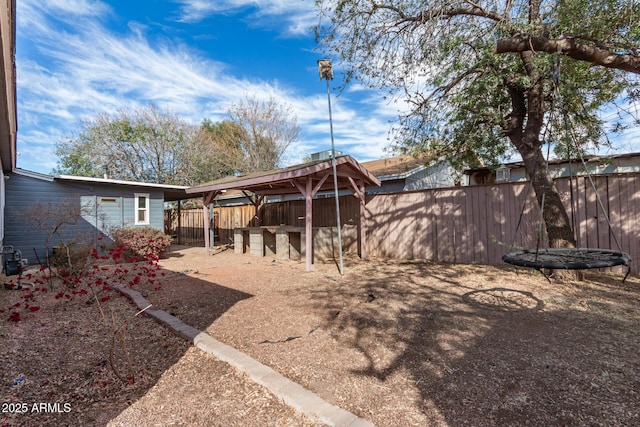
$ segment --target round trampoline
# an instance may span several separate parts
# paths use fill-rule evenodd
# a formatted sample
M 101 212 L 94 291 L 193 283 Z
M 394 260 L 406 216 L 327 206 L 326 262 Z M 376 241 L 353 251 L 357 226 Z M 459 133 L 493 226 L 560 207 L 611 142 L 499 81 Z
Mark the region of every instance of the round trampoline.
M 605 249 L 581 248 L 545 248 L 536 250 L 521 250 L 508 253 L 502 256 L 502 260 L 507 263 L 514 265 L 538 269 L 581 269 L 604 268 L 622 265 L 629 266 L 631 259 L 630 255 L 625 252 Z

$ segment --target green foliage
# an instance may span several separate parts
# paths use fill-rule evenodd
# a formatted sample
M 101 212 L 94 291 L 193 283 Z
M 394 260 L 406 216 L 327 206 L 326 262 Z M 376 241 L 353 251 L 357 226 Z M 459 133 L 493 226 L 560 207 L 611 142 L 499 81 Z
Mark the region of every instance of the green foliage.
M 260 100 L 256 98 L 247 97 L 239 102 L 231 105 L 227 111 L 233 125 L 232 130 L 234 138 L 233 143 L 229 148 L 241 159 L 234 169 L 243 173 L 271 170 L 278 167 L 284 152 L 292 142 L 296 140 L 299 134 L 296 117 L 288 106 L 278 104 L 272 97 L 267 100 Z
M 638 98 L 640 79 L 640 9 L 634 0 L 524 0 L 516 2 L 448 0 L 429 2 L 414 0 L 342 0 L 338 2 L 319 2 L 324 19 L 316 31 L 320 43 L 342 60 L 346 83 L 356 77 L 371 86 L 385 88 L 408 105 L 394 130 L 394 148 L 434 160 L 447 159 L 457 166 L 495 165 L 516 149 L 521 155 L 539 203 L 546 200 L 543 216 L 551 247 L 575 246 L 571 223 L 551 178 L 544 168 L 543 144 L 548 141 L 556 145 L 560 153 L 568 154 L 599 143 L 603 124 L 596 114 L 626 95 Z
M 59 161 L 54 173 L 94 177 L 104 177 L 133 181 L 181 185 L 196 185 L 239 172 L 246 173 L 261 170 L 273 169 L 278 165 L 285 150 L 297 138 L 299 131 L 294 114 L 287 107 L 281 106 L 272 99 L 261 101 L 249 97 L 228 107 L 228 119 L 217 123 L 205 118 L 200 126 L 191 125 L 175 116 L 150 106 L 114 114 L 100 114 L 83 124 L 77 135 L 57 143 L 56 151 Z
M 193 127 L 170 113 L 161 111 L 153 106 L 148 106 L 137 110 L 121 111 L 116 114 L 99 114 L 94 119 L 84 122 L 77 136 L 58 143 L 56 153 L 60 160 L 56 172 L 83 176 L 100 177 L 106 176 L 116 179 L 166 184 L 182 184 L 184 180 L 179 167 L 179 159 L 192 137 Z
M 55 153 L 59 160 L 58 165 L 53 171 L 54 174 L 65 174 L 77 176 L 97 177 L 102 176 L 103 170 L 101 166 L 97 164 L 92 160 L 89 143 L 77 140 L 67 139 L 57 143 Z
M 188 185 L 193 185 L 211 181 L 233 174 L 242 164 L 241 142 L 245 132 L 240 126 L 228 120 L 215 123 L 208 119 L 204 119 L 191 144 L 189 144 L 181 159 L 181 168 L 189 178 Z
M 111 236 L 117 246 L 124 247 L 127 253 L 122 255 L 134 258 L 148 260 L 156 260 L 171 246 L 171 238 L 161 231 L 151 227 L 122 227 L 112 230 Z
M 444 0 L 440 2 L 402 1 L 343 0 L 339 2 L 319 2 L 324 18 L 316 30 L 318 40 L 326 49 L 328 55 L 335 54 L 341 58 L 345 73 L 345 84 L 354 77 L 371 86 L 385 88 L 409 105 L 394 129 L 394 147 L 400 151 L 425 153 L 433 158 L 445 157 L 454 163 L 498 164 L 517 149 L 514 141 L 524 136 L 565 146 L 569 143 L 583 147 L 603 142 L 604 124 L 596 113 L 606 107 L 615 107 L 621 96 L 639 93 L 637 75 L 603 67 L 596 67 L 588 60 L 573 59 L 570 53 L 563 55 L 557 69 L 559 56 L 552 52 L 539 51 L 496 53 L 497 41 L 525 34 L 546 39 L 570 38 L 582 46 L 608 49 L 615 54 L 640 55 L 640 7 L 636 1 L 601 0 L 525 1 L 513 2 Z M 524 103 L 525 115 L 517 130 L 510 121 L 516 108 L 516 100 Z M 541 83 L 541 103 L 539 107 L 533 93 Z M 576 131 L 570 135 L 564 130 L 567 123 Z M 559 93 L 555 90 L 554 79 L 560 77 Z M 542 127 L 536 124 L 537 116 L 543 116 Z M 613 129 L 622 129 L 614 123 Z

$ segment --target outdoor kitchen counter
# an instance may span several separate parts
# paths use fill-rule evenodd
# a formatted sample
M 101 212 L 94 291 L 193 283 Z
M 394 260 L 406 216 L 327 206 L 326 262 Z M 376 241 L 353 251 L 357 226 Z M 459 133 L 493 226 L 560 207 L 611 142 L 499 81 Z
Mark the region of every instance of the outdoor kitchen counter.
M 241 254 L 249 252 L 251 256 L 269 256 L 274 255 L 279 259 L 305 259 L 306 233 L 305 227 L 281 225 L 277 226 L 243 227 L 234 229 L 234 253 Z M 336 227 L 313 227 L 314 243 L 314 255 L 333 251 L 334 246 L 333 235 Z
M 286 226 L 262 226 L 258 227 L 246 227 L 234 229 L 234 247 L 235 253 L 241 254 L 247 252 L 254 256 L 276 255 L 277 258 L 284 259 L 304 257 L 304 238 L 305 232 L 304 227 Z

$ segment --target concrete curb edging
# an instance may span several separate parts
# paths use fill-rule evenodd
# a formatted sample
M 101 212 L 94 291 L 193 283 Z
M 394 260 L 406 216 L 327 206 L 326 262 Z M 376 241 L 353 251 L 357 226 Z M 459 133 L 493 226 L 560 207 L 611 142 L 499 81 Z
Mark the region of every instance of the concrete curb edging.
M 135 303 L 138 308 L 151 316 L 157 321 L 173 330 L 177 334 L 190 341 L 198 348 L 229 364 L 249 376 L 254 382 L 265 387 L 286 404 L 294 408 L 313 420 L 320 421 L 330 426 L 341 427 L 373 427 L 372 423 L 354 414 L 327 402 L 311 391 L 290 380 L 276 371 L 232 347 L 218 341 L 206 333 L 188 325 L 176 317 L 162 310 L 150 309 L 150 303 L 139 292 L 123 286 L 114 286 L 117 290 L 125 295 Z

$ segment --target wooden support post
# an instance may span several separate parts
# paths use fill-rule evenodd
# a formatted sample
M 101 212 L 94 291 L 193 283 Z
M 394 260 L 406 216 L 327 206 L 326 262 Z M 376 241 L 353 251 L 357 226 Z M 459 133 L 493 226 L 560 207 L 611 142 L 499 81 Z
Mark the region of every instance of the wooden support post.
M 305 234 L 304 232 L 305 249 L 306 271 L 313 271 L 313 230 L 312 225 L 313 197 L 321 187 L 322 185 L 330 175 L 329 174 L 325 174 L 314 187 L 312 177 L 307 177 L 304 187 L 299 181 L 291 181 L 305 197 Z
M 358 239 L 358 251 L 361 259 L 367 259 L 366 242 L 366 208 L 365 210 L 366 198 L 364 181 L 361 179 L 356 182 L 352 177 L 348 177 L 352 187 L 354 195 L 359 201 L 359 216 Z
M 182 224 L 181 219 L 182 221 L 181 208 L 181 200 L 178 200 L 177 209 L 177 231 L 177 243 L 178 245 L 182 244 L 181 233 Z
M 368 257 L 366 247 L 366 199 L 364 183 L 361 179 L 358 183 L 359 185 L 359 212 L 360 234 L 359 238 L 360 242 L 360 252 L 359 254 L 361 259 L 366 260 Z
M 213 191 L 207 194 L 203 194 L 203 217 L 204 235 L 206 254 L 210 256 L 210 238 L 209 233 L 210 229 L 209 206 L 212 202 L 215 197 L 219 194 L 219 191 Z
M 305 196 L 305 235 L 306 233 L 305 246 L 306 252 L 305 256 L 306 260 L 306 271 L 313 271 L 313 241 L 312 218 L 313 207 L 312 206 L 313 195 L 312 180 L 309 176 L 306 180 L 306 186 L 304 194 Z
M 208 203 L 206 203 L 207 198 L 205 195 L 203 202 L 203 216 L 204 236 L 205 246 L 207 257 L 210 253 L 210 249 L 209 228 L 209 208 Z

